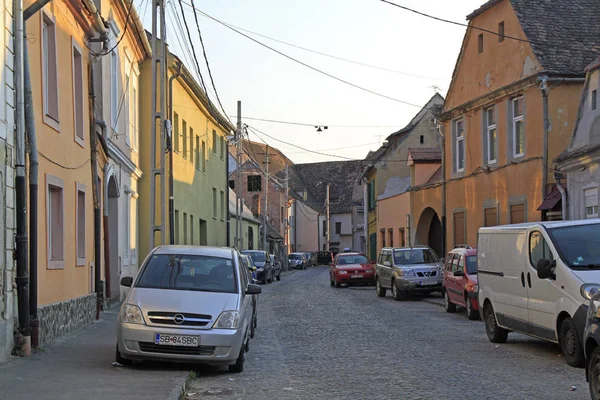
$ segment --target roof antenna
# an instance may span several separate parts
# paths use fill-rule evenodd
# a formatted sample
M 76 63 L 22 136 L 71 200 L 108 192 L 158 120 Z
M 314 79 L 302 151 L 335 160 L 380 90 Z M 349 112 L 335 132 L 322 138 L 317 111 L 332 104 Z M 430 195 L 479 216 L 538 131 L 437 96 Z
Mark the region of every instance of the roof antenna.
M 428 87 L 431 88 L 434 90 L 434 94 L 437 94 L 441 92 L 441 88 L 439 86 L 433 85 Z

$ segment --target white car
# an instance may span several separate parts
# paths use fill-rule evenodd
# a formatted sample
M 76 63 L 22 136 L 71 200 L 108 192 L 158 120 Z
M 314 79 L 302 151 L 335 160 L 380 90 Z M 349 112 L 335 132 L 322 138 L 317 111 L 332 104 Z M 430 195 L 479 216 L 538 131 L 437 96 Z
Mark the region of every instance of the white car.
M 228 365 L 231 372 L 242 372 L 250 338 L 253 316 L 252 297 L 261 292 L 261 287 L 250 283 L 239 254 L 235 249 L 191 246 L 159 246 L 148 255 L 134 280 L 130 277 L 122 278 L 121 285 L 131 287 L 118 316 L 116 361 L 124 365 L 134 360 L 158 360 L 182 362 L 195 362 L 218 365 Z
M 478 277 L 480 314 L 485 323 L 488 339 L 495 343 L 505 342 L 510 331 L 516 331 L 560 344 L 566 363 L 572 366 L 584 366 L 584 352 L 582 341 L 590 296 L 600 289 L 600 219 L 591 220 L 529 223 L 514 225 L 480 228 L 478 238 Z

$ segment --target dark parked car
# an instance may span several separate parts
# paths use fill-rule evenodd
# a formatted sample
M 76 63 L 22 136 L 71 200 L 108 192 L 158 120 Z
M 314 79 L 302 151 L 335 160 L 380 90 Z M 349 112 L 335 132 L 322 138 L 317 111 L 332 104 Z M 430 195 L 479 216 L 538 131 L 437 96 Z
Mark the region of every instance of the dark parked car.
M 261 281 L 263 284 L 268 283 L 272 283 L 274 277 L 273 272 L 273 267 L 270 255 L 266 251 L 262 250 L 245 250 L 240 253 L 251 256 L 255 266 L 257 267 L 257 280 Z
M 315 253 L 313 252 L 304 252 L 307 258 L 308 266 L 317 266 L 317 258 Z
M 307 257 L 302 253 L 291 253 L 288 257 L 288 265 L 293 269 L 306 269 L 306 261 L 305 257 Z
M 317 253 L 317 263 L 320 265 L 328 265 L 333 262 L 333 255 L 331 252 L 327 251 L 321 251 Z
M 281 263 L 279 259 L 276 255 L 272 254 L 270 255 L 273 267 L 273 277 L 278 281 L 282 280 L 281 279 L 281 275 L 282 269 Z

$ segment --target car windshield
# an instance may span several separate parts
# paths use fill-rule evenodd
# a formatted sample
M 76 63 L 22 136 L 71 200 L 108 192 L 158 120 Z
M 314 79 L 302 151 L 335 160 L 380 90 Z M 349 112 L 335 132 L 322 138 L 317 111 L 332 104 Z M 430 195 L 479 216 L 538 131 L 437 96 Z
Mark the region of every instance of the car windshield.
M 152 256 L 143 270 L 135 287 L 143 288 L 200 291 L 230 293 L 237 293 L 234 266 L 232 259 L 216 257 L 195 255 L 156 254 Z
M 439 261 L 439 259 L 433 251 L 429 249 L 404 249 L 402 250 L 394 250 L 394 261 L 395 265 L 425 264 L 431 263 L 435 263 Z
M 256 252 L 242 252 L 242 254 L 250 255 L 252 258 L 254 262 L 265 262 L 266 260 L 265 254 L 259 251 L 254 251 Z
M 477 258 L 476 254 L 471 256 L 466 256 L 466 265 L 467 273 L 471 275 L 473 274 L 477 274 Z
M 340 256 L 338 260 L 338 265 L 360 264 L 369 264 L 369 262 L 366 257 L 365 257 L 361 255 L 350 255 L 346 256 Z
M 552 239 L 554 245 L 558 251 L 561 259 L 571 268 L 600 268 L 600 224 L 587 224 L 585 225 L 572 226 L 557 228 L 553 228 L 549 229 L 549 233 Z
M 299 254 L 290 254 L 289 257 L 290 260 L 298 260 L 302 259 L 302 256 Z

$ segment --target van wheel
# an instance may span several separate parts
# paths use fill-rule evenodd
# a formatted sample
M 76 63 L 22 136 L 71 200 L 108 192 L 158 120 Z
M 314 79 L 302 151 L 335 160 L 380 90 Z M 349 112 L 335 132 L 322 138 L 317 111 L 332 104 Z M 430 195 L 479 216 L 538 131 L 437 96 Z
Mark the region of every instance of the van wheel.
M 467 318 L 470 320 L 477 320 L 480 318 L 479 313 L 478 311 L 474 311 L 472 303 L 469 297 L 465 295 L 465 299 Z
M 397 301 L 404 300 L 406 299 L 406 295 L 399 291 L 395 280 L 391 282 L 392 298 Z
M 560 325 L 560 335 L 559 337 L 561 349 L 564 357 L 568 365 L 575 367 L 583 367 L 585 362 L 584 354 L 581 340 L 577 335 L 574 323 L 571 318 L 565 318 Z
M 385 297 L 386 295 L 386 289 L 382 287 L 381 288 L 380 282 L 378 276 L 376 279 L 376 293 L 378 297 Z
M 587 374 L 589 382 L 589 387 L 592 400 L 600 400 L 600 347 L 596 347 L 593 351 L 589 357 L 587 368 Z
M 445 289 L 443 293 L 444 295 L 444 304 L 446 312 L 451 313 L 455 313 L 457 308 L 456 309 L 456 305 L 450 301 L 448 293 Z
M 498 326 L 495 315 L 492 305 L 489 303 L 484 306 L 484 313 L 486 330 L 488 338 L 492 343 L 505 343 L 508 335 L 508 331 Z

